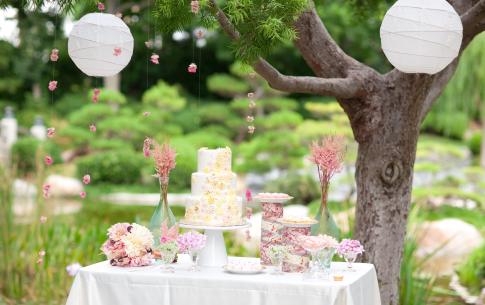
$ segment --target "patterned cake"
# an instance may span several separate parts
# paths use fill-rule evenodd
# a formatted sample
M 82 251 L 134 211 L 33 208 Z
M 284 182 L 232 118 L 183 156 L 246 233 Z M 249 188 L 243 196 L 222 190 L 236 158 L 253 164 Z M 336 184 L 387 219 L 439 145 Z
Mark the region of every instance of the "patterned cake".
M 242 224 L 242 198 L 238 196 L 236 192 L 237 184 L 237 175 L 231 171 L 232 152 L 228 147 L 215 149 L 201 148 L 198 152 L 198 171 L 192 174 L 191 188 L 192 194 L 188 201 L 185 216 L 184 223 L 199 225 L 216 226 L 229 226 Z

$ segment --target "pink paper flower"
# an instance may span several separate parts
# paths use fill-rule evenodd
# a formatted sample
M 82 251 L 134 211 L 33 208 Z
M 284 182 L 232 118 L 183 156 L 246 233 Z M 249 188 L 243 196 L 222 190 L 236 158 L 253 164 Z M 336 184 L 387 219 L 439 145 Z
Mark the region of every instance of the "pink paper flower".
M 83 176 L 83 180 L 82 178 L 84 184 L 86 185 L 90 184 L 91 180 L 91 178 L 89 174 L 87 174 Z
M 52 165 L 53 163 L 53 158 L 50 156 L 48 155 L 44 157 L 44 163 L 48 166 Z
M 79 263 L 75 262 L 77 263 L 73 263 L 67 266 L 66 265 L 66 270 L 69 275 L 69 276 L 73 277 L 76 276 L 79 271 L 82 267 Z
M 114 47 L 114 51 L 113 55 L 115 56 L 117 56 L 121 55 L 122 49 L 120 47 L 116 47 L 115 49 Z
M 154 53 L 154 54 L 151 55 L 150 60 L 153 64 L 159 64 L 159 55 Z
M 50 59 L 53 62 L 57 62 L 59 58 L 59 50 L 54 48 L 54 49 L 51 50 Z
M 170 228 L 168 228 L 167 221 L 166 219 L 162 224 L 161 227 L 161 232 L 160 243 L 163 244 L 169 242 L 176 241 L 178 237 L 178 225 L 175 225 Z
M 247 122 L 250 123 L 254 122 L 254 116 L 247 116 L 246 119 Z
M 175 168 L 176 164 L 176 151 L 169 146 L 168 144 L 164 144 L 161 146 L 157 144 L 154 144 L 153 156 L 155 161 L 155 166 L 157 175 L 164 183 L 167 182 L 168 184 L 168 178 L 171 170 Z
M 247 202 L 251 202 L 253 198 L 252 197 L 252 193 L 250 189 L 246 189 L 245 195 L 246 199 Z
M 195 14 L 198 14 L 200 10 L 200 6 L 199 1 L 195 0 L 194 0 L 192 1 L 191 2 L 191 12 Z
M 51 186 L 48 184 L 44 184 L 42 188 L 43 192 L 43 197 L 46 199 L 48 199 L 50 194 L 49 194 Z
M 81 199 L 84 199 L 86 196 L 87 195 L 86 192 L 82 191 L 83 192 L 79 192 L 81 193 L 79 194 Z
M 97 88 L 95 88 L 93 92 L 93 94 L 92 99 L 93 103 L 97 103 L 99 99 L 99 96 L 101 92 L 101 90 Z
M 254 127 L 256 126 L 251 126 L 253 125 L 249 126 L 248 127 L 248 133 L 250 134 L 254 134 L 256 128 Z
M 90 124 L 89 128 L 91 132 L 96 132 L 97 129 L 95 124 Z
M 143 148 L 144 157 L 147 158 L 151 157 L 150 156 L 150 150 L 153 140 L 147 137 L 144 141 Z
M 47 128 L 47 137 L 49 138 L 53 138 L 55 136 L 56 130 L 55 128 L 51 127 L 52 128 Z
M 188 66 L 187 71 L 192 74 L 198 73 L 197 72 L 197 65 L 194 63 L 192 63 Z
M 39 219 L 39 220 L 41 224 L 45 224 L 46 223 L 48 218 L 45 216 L 41 216 Z
M 100 2 L 98 2 L 97 5 L 97 7 L 99 11 L 104 11 L 105 9 L 105 7 L 104 3 Z
M 51 91 L 51 92 L 55 90 L 56 90 L 58 82 L 54 80 L 52 80 L 51 82 L 50 80 L 48 87 L 49 91 Z

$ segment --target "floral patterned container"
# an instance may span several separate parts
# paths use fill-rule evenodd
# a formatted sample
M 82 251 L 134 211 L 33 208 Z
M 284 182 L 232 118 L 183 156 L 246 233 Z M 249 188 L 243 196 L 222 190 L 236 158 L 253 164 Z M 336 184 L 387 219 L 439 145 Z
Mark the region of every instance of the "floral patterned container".
M 297 272 L 302 273 L 307 271 L 309 267 L 310 257 L 309 253 L 305 249 L 301 247 L 297 237 L 304 235 L 310 235 L 311 231 L 311 227 L 316 221 L 307 218 L 303 219 L 292 219 L 291 222 L 284 219 L 279 220 L 283 227 L 281 231 L 282 244 L 287 247 L 287 255 L 284 257 L 282 269 L 285 272 Z
M 277 245 L 281 244 L 281 238 L 280 231 L 282 227 L 280 223 L 277 222 L 277 219 L 283 217 L 283 203 L 267 202 L 261 202 L 262 210 L 261 238 L 260 250 L 261 262 L 262 265 L 272 265 L 271 261 L 268 255 L 268 251 L 273 245 Z

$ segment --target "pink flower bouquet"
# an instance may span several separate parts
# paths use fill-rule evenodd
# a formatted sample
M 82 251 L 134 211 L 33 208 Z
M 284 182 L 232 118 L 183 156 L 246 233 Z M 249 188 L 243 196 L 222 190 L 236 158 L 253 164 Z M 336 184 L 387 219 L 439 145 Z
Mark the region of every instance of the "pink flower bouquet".
M 364 252 L 364 248 L 358 240 L 344 239 L 339 245 L 337 249 L 337 253 L 342 257 L 345 259 L 348 264 L 348 269 L 352 271 L 352 265 L 355 261 L 358 255 L 362 254 Z
M 145 227 L 135 223 L 131 224 L 127 223 L 119 223 L 112 226 L 108 229 L 108 240 L 103 245 L 101 249 L 110 261 L 110 264 L 114 266 L 130 267 L 145 266 L 151 264 L 152 260 L 152 250 L 154 242 L 152 233 Z

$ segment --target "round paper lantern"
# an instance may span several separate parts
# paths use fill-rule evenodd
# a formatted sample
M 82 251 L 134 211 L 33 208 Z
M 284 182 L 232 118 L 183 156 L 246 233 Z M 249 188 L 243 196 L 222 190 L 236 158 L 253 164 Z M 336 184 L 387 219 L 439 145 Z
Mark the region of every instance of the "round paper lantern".
M 457 57 L 462 43 L 463 29 L 460 17 L 451 5 L 446 0 L 399 0 L 389 9 L 384 18 L 380 30 L 382 48 L 389 62 L 399 70 L 406 73 L 418 73 L 435 74 L 442 70 Z
M 111 14 L 99 13 L 91 13 L 82 17 L 73 28 L 69 36 L 68 45 L 68 52 L 70 57 L 79 69 L 89 76 L 102 77 L 115 75 L 127 66 L 132 57 L 134 44 L 133 37 L 127 25 L 119 18 Z

